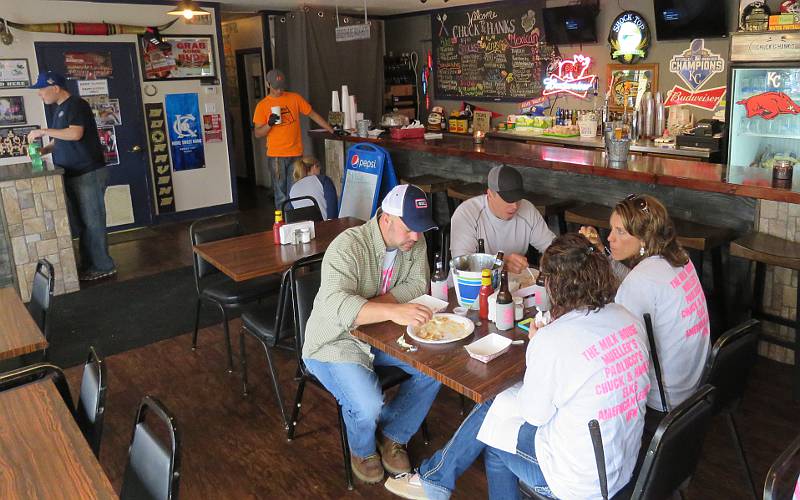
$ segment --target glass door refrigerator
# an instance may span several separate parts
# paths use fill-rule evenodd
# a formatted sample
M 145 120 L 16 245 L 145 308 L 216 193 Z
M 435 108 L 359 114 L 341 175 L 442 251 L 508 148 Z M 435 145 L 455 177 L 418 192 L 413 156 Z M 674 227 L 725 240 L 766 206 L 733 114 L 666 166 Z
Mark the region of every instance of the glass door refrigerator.
M 787 160 L 795 163 L 800 157 L 800 32 L 795 32 L 756 33 L 737 33 L 732 35 L 728 78 L 727 119 L 729 133 L 728 148 L 728 169 L 743 167 L 772 169 L 776 161 Z

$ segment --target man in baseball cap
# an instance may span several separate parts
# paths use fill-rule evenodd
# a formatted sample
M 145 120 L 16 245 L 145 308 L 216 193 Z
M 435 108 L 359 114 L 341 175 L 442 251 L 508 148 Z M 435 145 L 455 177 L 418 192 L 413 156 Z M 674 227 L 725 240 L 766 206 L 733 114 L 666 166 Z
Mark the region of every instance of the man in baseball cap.
M 389 321 L 402 326 L 420 326 L 431 319 L 432 311 L 425 306 L 409 302 L 426 293 L 429 279 L 425 240 L 421 233 L 436 227 L 427 198 L 417 186 L 401 185 L 391 190 L 382 203 L 382 211 L 363 225 L 347 230 L 335 238 L 326 251 L 323 260 L 321 282 L 306 329 L 302 354 L 305 365 L 336 398 L 342 407 L 351 453 L 351 463 L 354 474 L 361 480 L 370 483 L 381 482 L 386 471 L 392 474 L 409 472 L 411 468 L 405 445 L 418 430 L 437 394 L 440 384 L 412 367 L 355 338 L 350 331 L 358 326 Z M 392 400 L 385 402 L 375 367 L 395 366 L 410 375 Z
M 253 118 L 254 133 L 257 138 L 265 137 L 267 149 L 266 153 L 272 174 L 275 208 L 282 209 L 282 204 L 288 199 L 293 182 L 292 172 L 295 161 L 302 159 L 304 153 L 300 122 L 300 115 L 307 116 L 322 128 L 331 133 L 333 129 L 324 118 L 314 111 L 309 103 L 300 95 L 286 90 L 287 82 L 285 74 L 280 69 L 272 69 L 267 74 L 266 78 L 269 88 L 269 94 L 256 105 Z
M 470 199 L 458 206 L 451 219 L 451 253 L 453 257 L 477 252 L 478 240 L 483 239 L 486 252 L 492 254 L 503 251 L 505 255 L 504 260 L 507 267 L 513 273 L 523 272 L 529 266 L 526 255 L 529 246 L 533 246 L 542 254 L 555 237 L 539 212 L 531 202 L 524 198 L 524 188 L 522 176 L 518 170 L 510 166 L 503 165 L 492 168 L 489 173 L 487 193 Z

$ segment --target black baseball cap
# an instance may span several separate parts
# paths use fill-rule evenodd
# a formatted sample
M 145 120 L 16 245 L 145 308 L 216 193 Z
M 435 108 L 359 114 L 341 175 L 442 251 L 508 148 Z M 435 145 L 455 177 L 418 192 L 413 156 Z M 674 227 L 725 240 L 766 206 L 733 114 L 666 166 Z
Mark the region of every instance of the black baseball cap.
M 507 203 L 514 203 L 523 198 L 524 193 L 522 176 L 517 169 L 504 165 L 493 167 L 488 176 L 488 188 L 495 192 Z

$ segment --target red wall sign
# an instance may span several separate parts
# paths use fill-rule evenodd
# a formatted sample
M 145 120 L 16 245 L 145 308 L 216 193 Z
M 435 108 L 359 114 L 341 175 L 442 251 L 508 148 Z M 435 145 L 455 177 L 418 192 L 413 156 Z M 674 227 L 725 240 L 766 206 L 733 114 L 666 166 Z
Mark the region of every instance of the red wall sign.
M 592 58 L 581 55 L 575 55 L 570 59 L 564 60 L 559 63 L 556 72 L 551 74 L 543 80 L 544 86 L 543 96 L 558 94 L 562 93 L 585 99 L 594 86 L 598 76 L 594 74 L 588 74 L 588 70 L 592 62 Z

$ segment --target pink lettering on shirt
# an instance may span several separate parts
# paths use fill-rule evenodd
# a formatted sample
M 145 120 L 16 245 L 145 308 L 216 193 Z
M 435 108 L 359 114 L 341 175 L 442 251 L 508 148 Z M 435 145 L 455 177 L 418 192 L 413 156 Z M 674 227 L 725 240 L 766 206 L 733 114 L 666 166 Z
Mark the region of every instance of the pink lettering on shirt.
M 390 267 L 392 268 L 382 270 L 381 279 L 381 288 L 380 295 L 383 295 L 387 293 L 390 285 L 394 270 L 394 266 Z
M 696 274 L 691 272 L 694 268 L 693 264 L 690 260 L 674 279 L 670 283 L 673 289 L 680 287 L 684 293 L 684 301 L 686 306 L 681 312 L 681 317 L 685 318 L 695 314 L 698 318 L 697 322 L 685 331 L 685 338 L 693 337 L 699 333 L 703 336 L 708 336 L 710 332 L 709 323 L 704 292 L 701 284 Z

